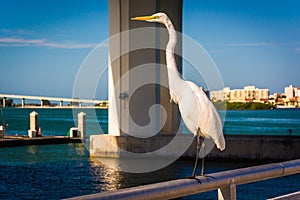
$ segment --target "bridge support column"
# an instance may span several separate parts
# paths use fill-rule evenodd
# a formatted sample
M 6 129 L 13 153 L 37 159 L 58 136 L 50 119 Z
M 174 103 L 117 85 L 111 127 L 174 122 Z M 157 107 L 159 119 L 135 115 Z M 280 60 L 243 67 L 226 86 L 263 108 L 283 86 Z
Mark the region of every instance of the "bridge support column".
M 117 136 L 124 135 L 145 135 L 159 132 L 162 134 L 173 134 L 177 132 L 180 121 L 178 107 L 174 104 L 170 102 L 169 89 L 161 85 L 168 85 L 167 68 L 166 70 L 165 51 L 161 50 L 165 48 L 168 40 L 168 36 L 167 31 L 162 31 L 154 28 L 161 26 L 154 23 L 131 21 L 130 18 L 136 16 L 153 14 L 157 12 L 166 12 L 171 19 L 177 31 L 182 32 L 182 0 L 149 0 L 145 1 L 135 0 L 109 0 L 110 26 L 110 36 L 114 36 L 110 39 L 109 46 L 110 59 L 109 76 L 109 135 L 113 135 Z M 154 67 L 143 67 L 142 73 L 133 75 L 131 74 L 126 78 L 126 74 L 131 72 L 140 67 L 146 65 L 150 65 Z M 178 36 L 178 41 L 175 52 L 180 55 L 182 45 L 180 36 Z M 151 110 L 151 119 L 149 119 L 149 111 L 152 106 L 157 104 L 161 105 L 166 112 L 167 117 L 162 110 L 157 107 Z M 115 35 L 139 28 L 152 28 L 143 31 L 133 31 L 121 36 L 116 36 Z M 182 60 L 179 56 L 176 59 L 179 72 L 181 72 Z M 137 86 L 143 78 L 152 83 Z M 156 48 L 145 48 L 145 44 L 150 44 Z M 164 118 L 166 118 L 165 124 L 162 123 Z M 147 129 L 142 127 L 148 126 Z M 135 48 L 134 52 L 131 48 Z
M 40 100 L 40 104 L 42 108 L 43 106 L 43 100 Z
M 63 105 L 63 101 L 60 101 L 60 104 L 59 104 L 61 108 Z
M 20 99 L 22 100 L 22 103 L 21 104 L 23 109 L 25 105 L 25 98 Z

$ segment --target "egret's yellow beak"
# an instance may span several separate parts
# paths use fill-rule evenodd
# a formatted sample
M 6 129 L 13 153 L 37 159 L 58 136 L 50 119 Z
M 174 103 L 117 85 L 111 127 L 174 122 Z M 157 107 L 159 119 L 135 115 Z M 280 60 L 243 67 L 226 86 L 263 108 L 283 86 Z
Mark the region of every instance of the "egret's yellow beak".
M 132 20 L 141 21 L 145 21 L 149 20 L 156 19 L 159 17 L 157 16 L 141 16 L 139 17 L 135 17 L 130 19 Z

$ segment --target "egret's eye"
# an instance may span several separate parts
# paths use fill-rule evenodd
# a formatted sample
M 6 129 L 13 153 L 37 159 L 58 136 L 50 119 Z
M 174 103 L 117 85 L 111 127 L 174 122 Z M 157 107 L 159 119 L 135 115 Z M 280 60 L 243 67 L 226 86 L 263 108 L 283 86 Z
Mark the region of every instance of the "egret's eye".
M 159 19 L 159 16 L 154 16 L 153 19 Z

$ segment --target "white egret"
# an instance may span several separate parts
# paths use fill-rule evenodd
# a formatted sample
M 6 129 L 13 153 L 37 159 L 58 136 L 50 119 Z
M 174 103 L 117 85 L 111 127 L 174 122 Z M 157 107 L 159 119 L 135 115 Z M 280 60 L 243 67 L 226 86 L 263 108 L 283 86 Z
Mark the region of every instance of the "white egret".
M 174 51 L 177 41 L 176 31 L 171 21 L 165 13 L 157 13 L 151 16 L 134 17 L 132 20 L 136 20 L 161 23 L 166 26 L 169 34 L 169 40 L 166 49 L 166 59 L 169 83 L 169 89 L 171 100 L 178 105 L 183 120 L 189 131 L 193 133 L 197 140 L 196 158 L 192 177 L 195 177 L 197 168 L 200 148 L 201 145 L 204 145 L 204 138 L 211 138 L 219 149 L 222 151 L 225 149 L 225 142 L 222 130 L 222 124 L 219 116 L 214 106 L 202 89 L 192 82 L 183 80 L 178 72 L 174 55 Z M 204 176 L 204 157 L 203 155 L 201 175 Z

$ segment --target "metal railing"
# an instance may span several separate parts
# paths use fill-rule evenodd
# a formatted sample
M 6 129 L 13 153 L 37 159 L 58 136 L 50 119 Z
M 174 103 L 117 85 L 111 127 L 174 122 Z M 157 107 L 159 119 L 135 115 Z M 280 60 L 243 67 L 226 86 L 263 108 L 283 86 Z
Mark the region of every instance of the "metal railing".
M 94 194 L 72 198 L 73 199 L 124 199 L 136 200 L 141 199 L 169 199 L 181 197 L 214 190 L 218 190 L 218 199 L 229 199 L 233 200 L 236 199 L 236 185 L 244 184 L 285 176 L 300 173 L 300 159 L 284 162 L 257 166 L 232 170 L 210 174 L 208 174 L 204 177 L 195 177 L 199 180 L 193 179 L 179 179 L 171 181 L 163 182 L 141 186 Z

